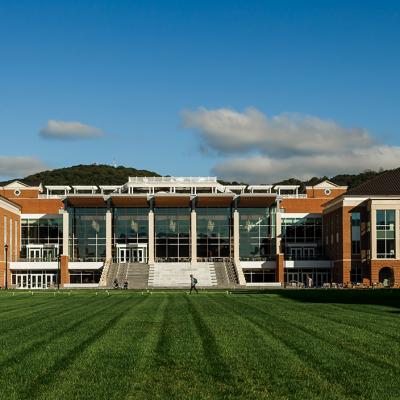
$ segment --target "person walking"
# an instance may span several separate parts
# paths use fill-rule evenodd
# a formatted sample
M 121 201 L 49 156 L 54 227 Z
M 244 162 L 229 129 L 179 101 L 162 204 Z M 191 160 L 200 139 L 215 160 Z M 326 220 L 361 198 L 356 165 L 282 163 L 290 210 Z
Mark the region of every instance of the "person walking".
M 196 286 L 198 281 L 197 280 L 193 275 L 194 274 L 190 274 L 191 283 L 190 294 L 191 294 L 194 289 L 197 294 L 198 294 L 198 291 Z
M 313 286 L 313 280 L 311 276 L 312 275 L 308 275 L 308 283 L 307 281 L 308 285 L 308 288 L 312 288 Z

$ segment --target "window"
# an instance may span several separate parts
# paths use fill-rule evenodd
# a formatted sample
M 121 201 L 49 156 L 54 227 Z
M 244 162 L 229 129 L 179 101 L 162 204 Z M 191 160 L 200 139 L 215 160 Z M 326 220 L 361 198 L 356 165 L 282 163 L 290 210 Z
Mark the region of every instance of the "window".
M 358 212 L 353 212 L 351 215 L 351 231 L 352 251 L 352 255 L 359 255 L 360 253 L 360 238 L 361 234 L 360 229 L 360 213 Z
M 276 235 L 276 208 L 239 208 L 239 224 L 240 246 L 240 260 L 261 260 L 275 258 L 276 252 L 276 245 L 275 241 Z
M 377 258 L 395 258 L 395 210 L 376 210 L 376 227 L 377 249 Z
M 286 257 L 294 259 L 311 259 L 321 257 L 322 253 L 322 217 L 290 218 L 286 218 L 282 218 L 282 246 Z M 313 248 L 312 252 L 307 249 Z M 326 241 L 328 241 L 328 236 L 326 236 Z
M 62 253 L 63 227 L 63 221 L 61 216 L 56 218 L 29 218 L 21 220 L 21 258 L 28 258 L 28 247 L 34 245 L 39 245 L 44 248 L 50 249 L 54 249 L 52 258 L 57 256 L 58 252 Z
M 275 270 L 271 269 L 256 269 L 250 270 L 244 270 L 244 275 L 247 283 L 258 283 L 275 282 Z
M 107 208 L 69 208 L 70 227 L 69 238 L 70 254 L 73 261 L 97 261 L 105 259 L 106 245 L 106 225 L 105 218 Z
M 210 259 L 230 257 L 231 227 L 231 208 L 208 208 L 202 207 L 196 209 L 197 217 L 197 257 Z
M 188 261 L 190 256 L 190 208 L 155 208 L 155 245 L 156 259 L 159 261 Z

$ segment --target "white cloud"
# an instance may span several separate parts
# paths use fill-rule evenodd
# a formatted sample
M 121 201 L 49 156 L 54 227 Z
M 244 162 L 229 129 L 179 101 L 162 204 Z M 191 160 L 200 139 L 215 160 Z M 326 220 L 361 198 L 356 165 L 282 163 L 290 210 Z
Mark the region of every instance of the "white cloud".
M 238 180 L 250 183 L 258 183 L 262 182 L 271 183 L 293 177 L 304 180 L 314 176 L 330 176 L 343 173 L 359 173 L 366 169 L 378 170 L 382 168 L 387 169 L 399 167 L 400 161 L 400 147 L 380 146 L 375 146 L 368 149 L 356 149 L 350 153 L 316 155 L 312 156 L 293 156 L 285 158 L 273 158 L 262 155 L 228 159 L 216 165 L 213 169 L 213 173 L 225 179 L 232 180 Z
M 21 178 L 34 173 L 49 169 L 42 161 L 34 157 L 22 156 L 0 156 L 0 177 L 3 179 Z
M 228 109 L 207 110 L 203 107 L 195 111 L 182 111 L 182 117 L 184 126 L 195 130 L 200 137 L 202 146 L 221 153 L 226 158 L 212 169 L 221 178 L 232 180 L 239 180 L 253 183 L 260 182 L 273 182 L 292 177 L 307 179 L 313 176 L 331 176 L 341 173 L 356 173 L 367 169 L 394 168 L 400 166 L 400 147 L 380 144 L 364 129 L 357 128 L 347 129 L 330 120 L 323 120 L 318 117 L 284 113 L 270 118 L 254 108 L 246 109 L 243 113 Z
M 183 126 L 196 130 L 207 145 L 225 154 L 254 150 L 269 154 L 312 154 L 322 152 L 334 153 L 350 147 L 368 147 L 374 142 L 366 130 L 355 128 L 347 130 L 331 120 L 323 120 L 316 117 L 290 113 L 281 114 L 270 118 L 254 108 L 248 108 L 242 113 L 228 109 L 208 110 L 204 108 L 200 108 L 195 111 L 182 111 Z
M 104 131 L 95 127 L 83 124 L 79 122 L 69 122 L 63 121 L 49 120 L 46 126 L 40 130 L 40 135 L 45 138 L 56 139 L 68 140 L 73 139 L 73 140 L 80 139 L 94 139 L 99 138 L 105 135 Z

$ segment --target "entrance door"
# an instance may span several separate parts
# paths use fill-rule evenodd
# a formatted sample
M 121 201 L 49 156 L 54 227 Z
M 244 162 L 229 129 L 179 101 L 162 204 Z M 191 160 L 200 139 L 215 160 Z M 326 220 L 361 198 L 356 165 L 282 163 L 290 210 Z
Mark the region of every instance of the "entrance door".
M 310 259 L 314 258 L 315 254 L 315 252 L 314 248 L 304 248 L 303 250 L 303 254 L 305 259 Z
M 28 289 L 28 276 L 24 274 L 17 274 L 16 277 L 16 284 L 18 289 Z
M 144 263 L 144 249 L 142 248 L 135 248 L 137 249 L 132 249 L 132 261 L 135 262 L 140 263 Z
M 119 249 L 119 262 L 122 263 L 129 263 L 131 258 L 131 250 L 130 248 L 126 248 L 122 247 L 120 248 Z
M 292 258 L 296 260 L 296 259 L 300 259 L 302 256 L 302 248 L 298 248 L 294 247 L 290 249 L 290 254 Z
M 36 274 L 32 274 L 30 277 L 31 283 L 30 288 L 33 289 L 41 289 L 43 288 L 42 283 L 42 275 Z
M 29 260 L 35 261 L 36 260 L 40 260 L 41 256 L 41 248 L 30 248 L 29 251 Z
M 288 283 L 293 282 L 298 282 L 298 273 L 296 272 L 287 272 L 287 281 Z
M 48 261 L 50 261 L 56 258 L 56 249 L 54 248 L 44 248 L 43 251 L 43 260 Z
M 45 279 L 44 288 L 46 288 L 53 287 L 56 281 L 55 280 L 55 275 L 53 274 L 47 274 L 45 275 Z
M 324 283 L 328 283 L 329 281 L 329 276 L 328 272 L 316 272 L 315 275 L 315 286 L 321 287 Z
M 313 274 L 311 272 L 309 273 L 302 272 L 301 275 L 301 282 L 304 284 L 305 288 L 308 284 L 308 276 L 312 276 L 310 277 L 313 278 Z

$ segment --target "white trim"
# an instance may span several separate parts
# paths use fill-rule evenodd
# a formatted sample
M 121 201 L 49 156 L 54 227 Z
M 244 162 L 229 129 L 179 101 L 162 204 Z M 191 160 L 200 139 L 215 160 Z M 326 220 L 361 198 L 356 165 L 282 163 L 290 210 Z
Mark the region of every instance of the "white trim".
M 285 260 L 284 268 L 286 269 L 303 268 L 315 269 L 319 269 L 323 270 L 330 269 L 333 263 L 329 260 L 295 260 L 289 261 L 291 260 Z
M 97 270 L 104 266 L 104 262 L 85 262 L 81 261 L 83 262 L 69 262 L 68 265 L 68 269 L 71 270 Z
M 10 262 L 10 270 L 57 270 L 58 268 L 58 263 L 56 262 L 34 262 L 32 261 L 22 262 L 18 261 L 20 262 Z
M 241 266 L 242 270 L 246 269 L 276 269 L 276 261 L 240 261 Z
M 59 218 L 62 216 L 59 214 L 21 214 L 21 219 L 38 219 L 43 218 L 54 219 Z
M 11 201 L 9 201 L 6 199 L 0 198 L 0 207 L 15 214 L 20 215 L 21 215 L 21 211 L 19 207 L 18 206 L 11 203 Z
M 281 213 L 281 218 L 321 218 L 322 216 L 322 212 L 321 214 L 319 213 Z

